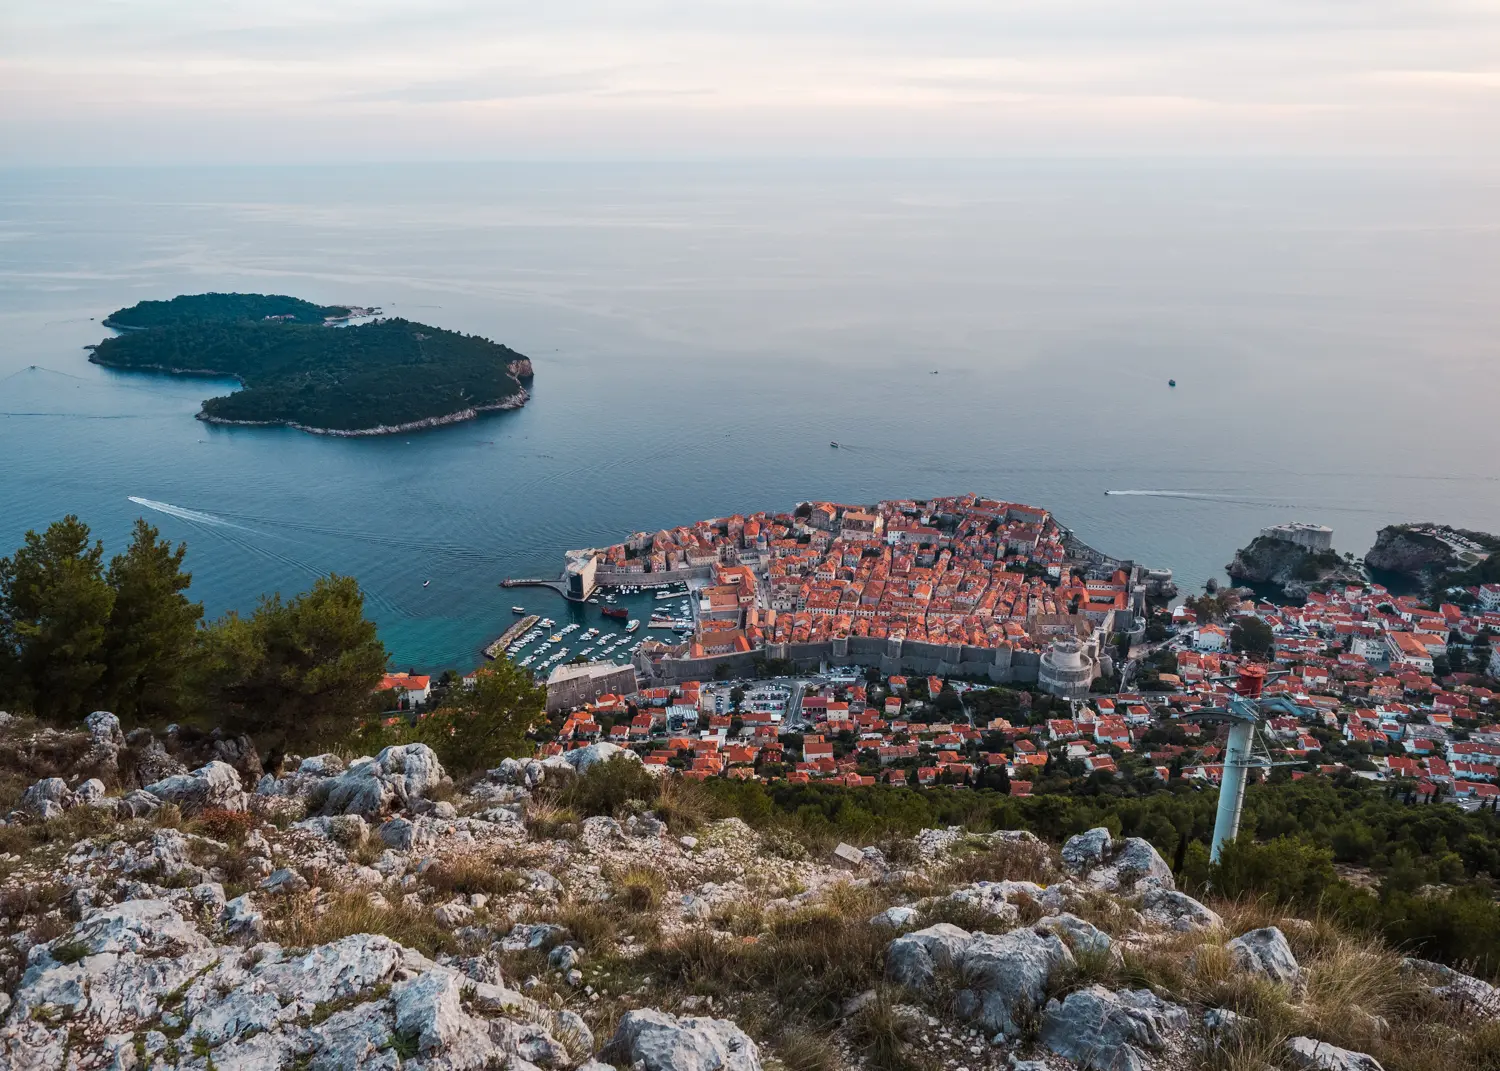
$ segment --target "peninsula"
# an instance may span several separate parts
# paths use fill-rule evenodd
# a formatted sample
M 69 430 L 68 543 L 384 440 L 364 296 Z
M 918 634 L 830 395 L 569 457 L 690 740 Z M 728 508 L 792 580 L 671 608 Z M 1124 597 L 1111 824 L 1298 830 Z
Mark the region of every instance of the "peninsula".
M 283 295 L 205 294 L 142 303 L 110 314 L 103 323 L 123 333 L 94 346 L 90 361 L 110 368 L 184 375 L 233 377 L 244 389 L 205 401 L 197 418 L 210 423 L 287 426 L 318 434 L 355 436 L 405 432 L 473 419 L 483 411 L 520 408 L 530 397 L 524 383 L 534 374 L 529 358 L 490 340 L 396 318 L 339 327 L 351 318 L 376 311 L 347 306 L 322 306 Z

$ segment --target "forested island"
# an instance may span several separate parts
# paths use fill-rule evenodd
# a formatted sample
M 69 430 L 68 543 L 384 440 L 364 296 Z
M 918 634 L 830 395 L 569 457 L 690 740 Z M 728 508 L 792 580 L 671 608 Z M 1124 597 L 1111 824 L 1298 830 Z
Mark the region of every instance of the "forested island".
M 490 340 L 396 318 L 349 326 L 335 325 L 367 310 L 344 306 L 321 306 L 284 295 L 208 294 L 145 302 L 109 314 L 104 323 L 123 332 L 94 346 L 91 361 L 112 368 L 186 375 L 225 376 L 240 380 L 242 391 L 206 400 L 198 417 L 211 423 L 285 425 L 320 434 L 367 435 L 408 431 L 472 419 L 483 411 L 518 408 L 530 397 L 523 383 L 533 375 L 529 358 Z

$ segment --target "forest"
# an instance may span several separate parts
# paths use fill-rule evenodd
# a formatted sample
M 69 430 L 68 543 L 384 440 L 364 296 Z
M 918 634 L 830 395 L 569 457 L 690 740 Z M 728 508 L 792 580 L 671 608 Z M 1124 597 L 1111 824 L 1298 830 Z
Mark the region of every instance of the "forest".
M 110 314 L 104 321 L 105 326 L 123 330 L 140 330 L 169 326 L 289 318 L 303 324 L 320 325 L 329 319 L 347 318 L 353 310 L 344 306 L 321 306 L 291 296 L 229 293 L 208 293 L 196 295 L 180 295 L 169 300 L 148 300 Z
M 324 326 L 322 316 L 349 313 L 348 309 L 315 306 L 295 299 L 254 295 L 202 295 L 165 302 L 146 302 L 110 315 L 108 325 L 137 328 L 98 343 L 90 360 L 117 369 L 234 377 L 244 389 L 204 401 L 200 419 L 221 422 L 271 423 L 344 433 L 388 429 L 461 418 L 481 410 L 518 407 L 527 397 L 520 378 L 530 375 L 530 364 L 520 353 L 486 339 L 399 319 L 382 320 L 349 327 Z

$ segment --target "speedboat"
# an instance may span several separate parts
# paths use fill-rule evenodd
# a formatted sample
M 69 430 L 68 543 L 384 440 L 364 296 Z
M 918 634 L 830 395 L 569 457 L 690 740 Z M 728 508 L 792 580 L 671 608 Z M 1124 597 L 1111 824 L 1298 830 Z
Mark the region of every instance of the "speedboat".
M 430 585 L 430 579 L 426 580 L 424 580 L 423 587 L 426 588 Z
M 517 605 L 511 607 L 512 612 L 518 615 L 525 615 L 525 607 Z

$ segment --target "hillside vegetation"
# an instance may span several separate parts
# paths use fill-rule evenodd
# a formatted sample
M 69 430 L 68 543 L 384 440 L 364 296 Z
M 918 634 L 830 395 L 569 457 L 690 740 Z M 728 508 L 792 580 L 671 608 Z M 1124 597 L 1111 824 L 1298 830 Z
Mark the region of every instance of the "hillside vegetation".
M 158 327 L 208 323 L 226 323 L 247 320 L 255 321 L 273 318 L 291 318 L 299 323 L 316 325 L 330 319 L 341 319 L 350 316 L 353 310 L 344 306 L 321 306 L 291 296 L 229 293 L 209 293 L 197 295 L 180 295 L 169 300 L 149 300 L 111 313 L 104 321 L 106 326 L 127 330 L 141 330 Z
M 324 326 L 322 316 L 350 312 L 285 298 L 250 295 L 202 295 L 196 298 L 141 304 L 111 315 L 108 324 L 141 328 L 98 343 L 90 360 L 118 369 L 235 377 L 244 385 L 239 392 L 206 400 L 199 418 L 207 421 L 282 424 L 342 434 L 401 430 L 471 418 L 481 411 L 520 407 L 529 397 L 520 380 L 532 374 L 529 360 L 505 346 L 484 339 L 400 319 L 383 320 L 350 327 Z

